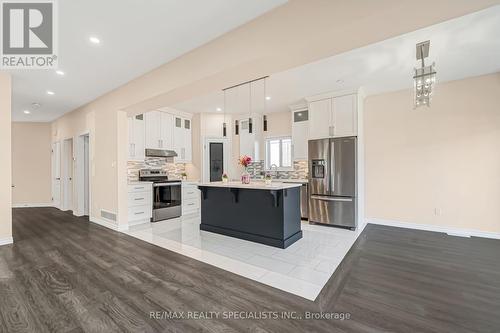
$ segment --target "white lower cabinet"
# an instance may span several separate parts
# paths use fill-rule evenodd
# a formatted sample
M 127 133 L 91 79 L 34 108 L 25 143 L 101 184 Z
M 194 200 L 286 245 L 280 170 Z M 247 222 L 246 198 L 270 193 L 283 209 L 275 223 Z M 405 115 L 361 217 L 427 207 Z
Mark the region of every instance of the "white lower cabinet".
M 131 225 L 150 222 L 152 215 L 152 183 L 140 183 L 136 184 L 129 184 L 128 189 L 128 224 Z
M 182 215 L 199 214 L 200 210 L 200 191 L 196 184 L 182 182 Z

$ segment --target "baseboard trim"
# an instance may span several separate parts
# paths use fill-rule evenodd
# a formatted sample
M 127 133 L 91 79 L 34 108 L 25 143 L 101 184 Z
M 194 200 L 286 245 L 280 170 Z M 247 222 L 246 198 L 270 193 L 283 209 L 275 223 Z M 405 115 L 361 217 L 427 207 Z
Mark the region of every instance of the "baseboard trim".
M 462 237 L 478 237 L 496 239 L 500 239 L 500 233 L 489 232 L 471 229 L 467 229 L 444 226 L 440 226 L 424 224 L 408 223 L 400 221 L 391 220 L 375 218 L 366 218 L 366 224 L 370 223 L 374 224 L 413 229 L 436 232 L 445 233 L 451 236 Z
M 54 207 L 53 203 L 20 203 L 18 204 L 12 204 L 12 208 L 32 208 L 49 207 Z
M 13 244 L 13 239 L 12 237 L 8 237 L 6 238 L 0 238 L 0 246 L 6 245 Z
M 128 225 L 120 225 L 107 221 L 106 220 L 93 217 L 89 218 L 89 221 L 99 225 L 103 226 L 112 230 L 121 232 L 128 231 L 129 228 Z

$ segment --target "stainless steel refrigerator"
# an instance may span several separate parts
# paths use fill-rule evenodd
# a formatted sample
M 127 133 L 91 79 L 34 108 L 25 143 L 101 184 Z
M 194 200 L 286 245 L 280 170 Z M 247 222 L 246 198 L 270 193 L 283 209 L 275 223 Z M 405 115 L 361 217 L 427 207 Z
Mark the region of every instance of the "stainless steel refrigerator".
M 336 226 L 348 227 L 354 230 L 357 225 L 357 181 L 356 177 L 357 159 L 357 143 L 356 137 L 345 137 L 343 138 L 337 138 L 314 140 L 308 141 L 309 167 L 309 221 L 313 223 L 318 223 Z

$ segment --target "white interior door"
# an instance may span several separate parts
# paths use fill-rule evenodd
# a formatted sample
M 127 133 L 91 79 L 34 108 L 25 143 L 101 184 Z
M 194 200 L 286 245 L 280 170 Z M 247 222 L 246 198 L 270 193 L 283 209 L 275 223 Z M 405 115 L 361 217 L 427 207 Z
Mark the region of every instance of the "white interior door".
M 62 210 L 73 210 L 73 139 L 68 139 L 63 142 L 62 167 Z
M 61 159 L 60 142 L 56 142 L 52 144 L 52 202 L 55 207 L 60 208 L 61 204 Z
M 85 135 L 84 138 L 84 215 L 89 216 L 90 206 L 90 164 L 89 141 L 89 135 Z

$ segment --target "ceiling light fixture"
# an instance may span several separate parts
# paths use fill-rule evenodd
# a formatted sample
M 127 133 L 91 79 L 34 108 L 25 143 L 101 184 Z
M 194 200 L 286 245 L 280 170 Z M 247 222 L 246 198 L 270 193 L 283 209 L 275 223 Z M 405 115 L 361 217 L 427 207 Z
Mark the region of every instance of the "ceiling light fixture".
M 24 114 L 28 114 L 32 113 L 28 110 L 24 110 L 24 112 L 23 110 Z
M 94 36 L 90 36 L 92 37 L 89 37 L 89 41 L 94 44 L 100 44 L 101 40 L 100 42 L 100 39 Z
M 47 94 L 50 95 L 54 95 L 56 94 L 52 91 L 47 91 Z
M 425 66 L 424 59 L 428 57 L 429 53 L 430 45 L 430 41 L 427 41 L 416 44 L 416 59 L 421 61 L 421 68 L 414 68 L 414 109 L 420 106 L 427 105 L 429 108 L 434 86 L 436 79 L 435 63 L 429 66 Z
M 344 84 L 344 80 L 340 79 L 339 78 L 336 82 L 337 84 L 342 85 Z
M 271 100 L 271 96 L 266 96 L 265 99 L 267 100 Z
M 219 107 L 217 107 L 216 110 L 217 111 L 219 112 L 223 110 Z
M 57 74 L 61 76 L 64 76 L 65 74 L 66 73 L 60 70 L 57 70 L 56 73 Z

